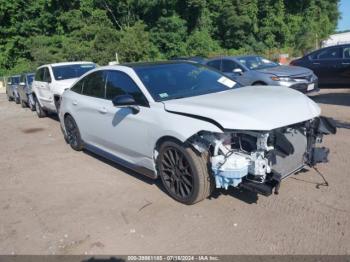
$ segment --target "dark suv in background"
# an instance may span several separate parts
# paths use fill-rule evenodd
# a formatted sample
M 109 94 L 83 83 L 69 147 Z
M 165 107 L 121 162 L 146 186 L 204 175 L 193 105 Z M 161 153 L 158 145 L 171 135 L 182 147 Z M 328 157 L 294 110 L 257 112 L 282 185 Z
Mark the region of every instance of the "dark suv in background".
M 26 73 L 21 75 L 20 82 L 18 89 L 19 96 L 22 107 L 26 107 L 27 105 L 33 112 L 35 109 L 35 104 L 32 93 L 32 85 L 34 78 L 34 73 Z
M 296 66 L 300 66 L 308 68 L 314 71 L 314 73 L 318 76 L 320 84 L 339 84 L 344 85 L 346 84 L 350 86 L 350 44 L 327 47 L 310 53 L 304 57 L 294 60 L 289 64 Z

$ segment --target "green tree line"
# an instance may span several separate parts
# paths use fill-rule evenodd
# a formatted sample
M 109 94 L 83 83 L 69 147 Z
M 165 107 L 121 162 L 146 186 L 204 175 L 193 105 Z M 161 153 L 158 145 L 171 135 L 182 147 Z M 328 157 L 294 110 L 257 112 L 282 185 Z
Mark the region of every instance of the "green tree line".
M 298 55 L 315 47 L 314 45 L 335 31 L 339 15 L 338 8 L 339 0 L 29 0 L 0 0 L 0 75 L 32 70 L 37 66 L 45 63 L 74 60 L 91 60 L 103 65 L 114 59 L 117 51 L 122 62 L 168 59 L 175 56 L 212 56 L 220 54 L 233 54 L 256 53 L 268 55 L 278 52 L 287 52 L 293 55 Z

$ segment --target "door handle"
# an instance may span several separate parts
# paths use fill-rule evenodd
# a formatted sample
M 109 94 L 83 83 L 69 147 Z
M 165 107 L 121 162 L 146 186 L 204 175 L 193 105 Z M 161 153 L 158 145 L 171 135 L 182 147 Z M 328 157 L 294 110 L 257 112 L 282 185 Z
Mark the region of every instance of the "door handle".
M 320 65 L 320 63 L 312 63 L 315 65 Z
M 71 103 L 75 106 L 79 104 L 78 103 L 77 100 L 75 100 Z
M 100 107 L 98 111 L 102 114 L 106 114 L 107 113 L 107 109 L 105 107 L 101 107 L 101 109 Z

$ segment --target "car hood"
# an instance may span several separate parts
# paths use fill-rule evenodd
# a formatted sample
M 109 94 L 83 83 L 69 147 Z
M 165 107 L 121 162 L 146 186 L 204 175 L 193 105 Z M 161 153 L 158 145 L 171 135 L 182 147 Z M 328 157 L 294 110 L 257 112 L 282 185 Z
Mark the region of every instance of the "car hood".
M 288 76 L 307 75 L 312 74 L 312 71 L 309 69 L 303 67 L 293 66 L 279 66 L 275 67 L 269 68 L 264 69 L 254 70 L 261 73 L 272 74 L 276 75 L 277 76 Z
M 321 111 L 318 105 L 306 96 L 295 90 L 286 87 L 274 86 L 250 86 L 222 92 L 175 100 L 164 101 L 165 110 L 169 112 L 183 114 L 192 117 L 214 121 L 224 129 L 243 130 L 256 130 L 265 131 L 287 126 L 315 118 L 320 115 Z

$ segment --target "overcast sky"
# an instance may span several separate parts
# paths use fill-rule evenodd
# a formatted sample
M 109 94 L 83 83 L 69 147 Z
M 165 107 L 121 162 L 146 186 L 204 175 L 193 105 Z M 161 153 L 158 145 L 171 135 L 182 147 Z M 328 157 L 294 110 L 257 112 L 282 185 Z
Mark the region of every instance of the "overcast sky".
M 341 0 L 340 9 L 342 18 L 339 21 L 338 26 L 338 30 L 341 31 L 346 30 L 350 30 L 350 0 Z

